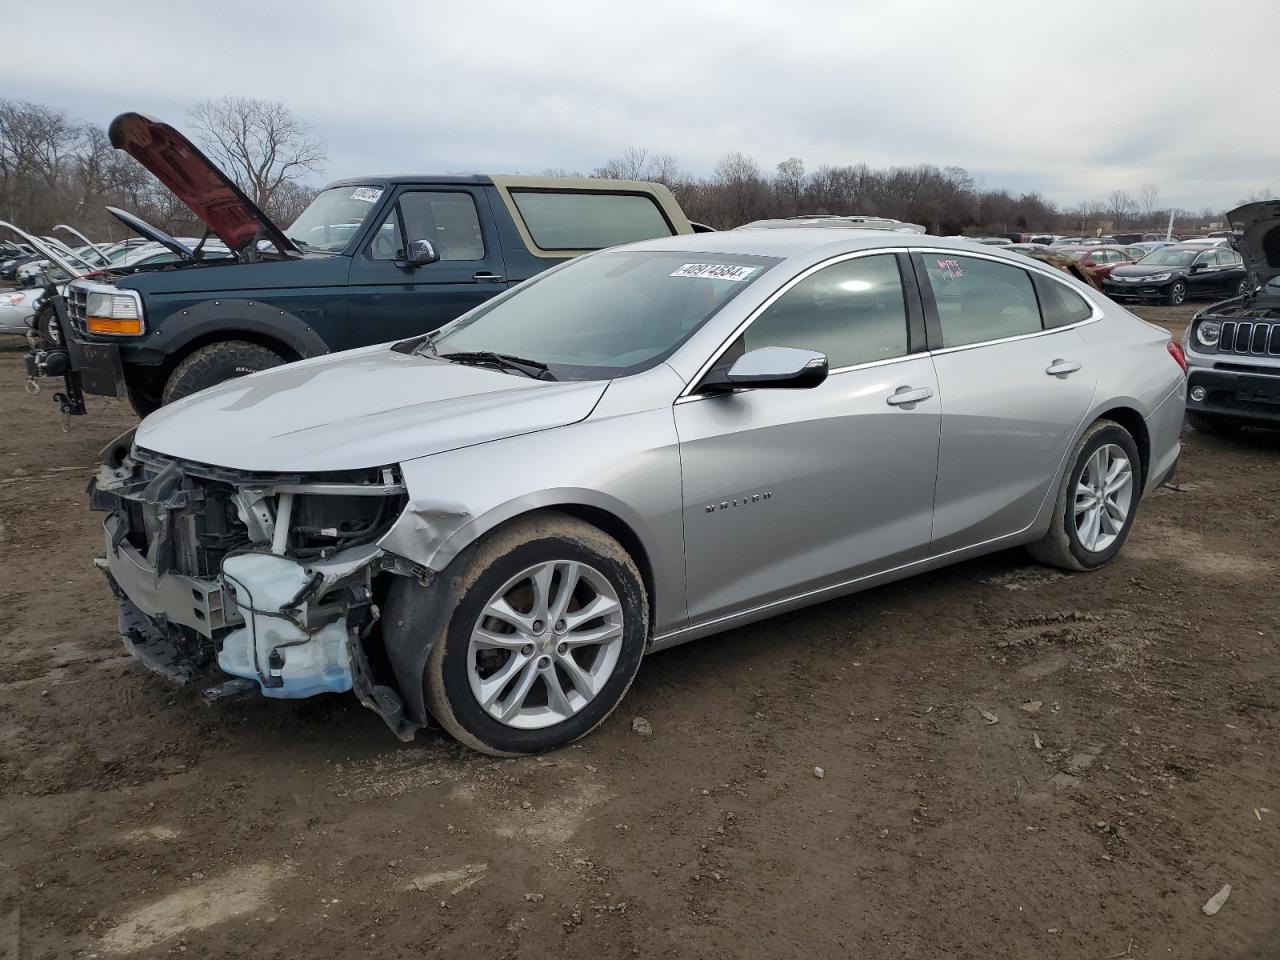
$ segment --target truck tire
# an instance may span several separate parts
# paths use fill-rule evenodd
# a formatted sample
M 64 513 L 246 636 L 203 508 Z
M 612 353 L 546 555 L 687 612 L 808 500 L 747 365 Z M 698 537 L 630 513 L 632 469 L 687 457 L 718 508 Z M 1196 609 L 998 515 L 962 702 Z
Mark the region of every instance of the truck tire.
M 45 303 L 37 312 L 35 319 L 35 327 L 45 349 L 66 350 L 65 340 L 60 322 L 52 305 Z
M 169 377 L 164 387 L 161 400 L 165 405 L 225 381 L 285 363 L 285 358 L 270 349 L 254 343 L 234 340 L 209 344 L 194 351 L 180 362 Z

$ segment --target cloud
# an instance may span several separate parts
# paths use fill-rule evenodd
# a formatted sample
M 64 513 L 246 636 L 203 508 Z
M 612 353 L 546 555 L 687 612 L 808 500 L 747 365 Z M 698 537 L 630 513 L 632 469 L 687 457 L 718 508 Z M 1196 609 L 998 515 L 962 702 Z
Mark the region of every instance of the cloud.
M 1071 5 L 994 0 L 978 3 L 764 2 L 487 4 L 294 2 L 179 5 L 133 1 L 126 16 L 109 5 L 52 2 L 41 7 L 44 22 L 65 25 L 46 43 L 30 38 L 8 46 L 0 72 L 0 90 L 103 123 L 125 109 L 139 109 L 183 126 L 185 107 L 197 100 L 231 94 L 280 99 L 310 121 L 331 146 L 328 175 L 445 170 L 537 172 L 548 166 L 588 170 L 633 144 L 676 155 L 686 169 L 704 174 L 730 149 L 751 154 L 767 168 L 792 154 L 819 163 L 963 165 L 990 186 L 1017 185 L 1066 203 L 1155 182 L 1165 203 L 1222 208 L 1267 184 L 1280 184 L 1280 134 L 1252 93 L 1269 89 L 1270 39 L 1280 21 L 1274 0 L 1253 0 L 1231 6 L 1230 45 L 1204 36 L 1222 36 L 1223 15 L 1189 0 L 1084 11 Z

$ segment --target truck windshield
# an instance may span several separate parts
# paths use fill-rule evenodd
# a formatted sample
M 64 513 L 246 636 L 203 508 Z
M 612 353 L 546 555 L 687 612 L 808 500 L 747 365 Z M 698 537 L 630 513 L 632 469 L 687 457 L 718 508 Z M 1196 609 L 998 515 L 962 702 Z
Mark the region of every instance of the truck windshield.
M 556 379 L 589 379 L 612 378 L 639 372 L 661 362 L 727 303 L 778 262 L 777 258 L 688 252 L 620 251 L 585 256 L 538 278 L 458 319 L 425 344 L 424 349 L 437 355 L 493 353 L 527 359 L 548 367 Z
M 383 192 L 382 186 L 346 186 L 324 189 L 285 232 L 288 238 L 304 250 L 335 253 L 346 247 L 365 219 L 377 206 Z

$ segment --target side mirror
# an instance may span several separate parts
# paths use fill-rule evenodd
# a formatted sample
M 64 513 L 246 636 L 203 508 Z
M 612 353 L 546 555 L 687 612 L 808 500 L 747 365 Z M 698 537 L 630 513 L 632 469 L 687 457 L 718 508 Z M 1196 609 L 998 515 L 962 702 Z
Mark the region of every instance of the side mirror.
M 748 352 L 738 359 L 727 372 L 703 382 L 703 390 L 730 390 L 741 387 L 785 389 L 807 389 L 820 385 L 828 377 L 829 365 L 826 356 L 815 351 L 786 347 L 763 347 Z
M 440 256 L 435 246 L 431 241 L 423 239 L 411 241 L 408 248 L 408 254 L 402 264 L 407 267 L 414 267 L 426 265 L 440 261 Z

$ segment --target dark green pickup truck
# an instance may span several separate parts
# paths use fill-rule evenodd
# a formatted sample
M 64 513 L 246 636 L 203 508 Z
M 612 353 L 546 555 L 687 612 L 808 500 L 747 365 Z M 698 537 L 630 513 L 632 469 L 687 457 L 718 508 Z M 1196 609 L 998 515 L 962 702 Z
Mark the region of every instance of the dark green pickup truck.
M 328 185 L 290 227 L 281 230 L 176 129 L 136 114 L 123 114 L 109 128 L 113 145 L 130 153 L 190 207 L 231 252 L 194 249 L 122 211 L 111 211 L 131 227 L 172 250 L 172 263 L 115 270 L 75 281 L 49 307 L 46 342 L 27 357 L 29 376 L 65 375 L 68 391 L 58 395 L 66 413 L 84 412 L 82 392 L 128 398 L 140 415 L 226 379 L 306 357 L 420 334 L 434 329 L 509 287 L 569 258 L 608 246 L 694 230 L 668 189 L 660 184 L 618 180 L 469 175 L 357 177 Z

